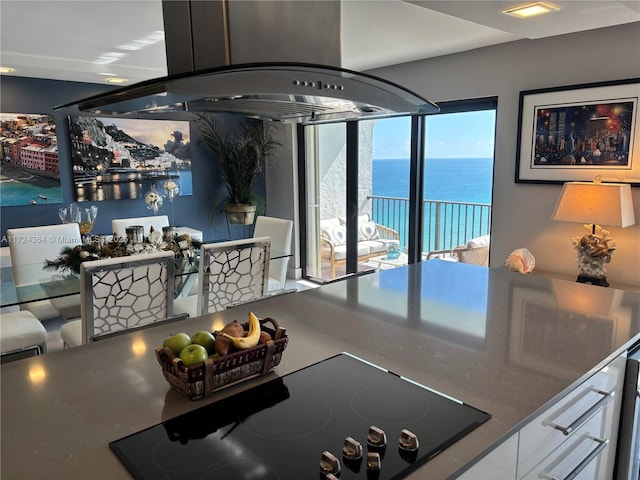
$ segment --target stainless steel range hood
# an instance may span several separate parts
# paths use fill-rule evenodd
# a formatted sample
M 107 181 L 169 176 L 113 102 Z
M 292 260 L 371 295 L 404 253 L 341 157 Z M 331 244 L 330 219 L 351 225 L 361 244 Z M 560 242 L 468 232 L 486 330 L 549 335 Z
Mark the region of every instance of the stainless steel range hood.
M 247 117 L 290 123 L 314 124 L 346 120 L 435 113 L 439 110 L 435 104 L 407 89 L 384 79 L 334 66 L 306 63 L 300 59 L 339 61 L 341 54 L 335 52 L 335 24 L 339 25 L 339 2 L 325 1 L 314 2 L 252 1 L 231 2 L 223 1 L 177 1 L 164 0 L 165 30 L 169 76 L 141 83 L 59 107 L 70 114 L 86 114 L 127 116 L 138 118 L 161 118 L 187 112 L 215 112 L 240 114 Z M 238 58 L 245 62 L 236 64 Z

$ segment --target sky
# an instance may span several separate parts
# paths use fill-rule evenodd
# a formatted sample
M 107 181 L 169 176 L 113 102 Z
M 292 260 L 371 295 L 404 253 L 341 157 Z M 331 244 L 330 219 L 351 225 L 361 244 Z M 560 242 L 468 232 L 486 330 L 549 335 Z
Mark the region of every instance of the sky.
M 495 110 L 483 111 L 433 115 L 427 117 L 426 132 L 427 139 L 426 150 L 427 158 L 493 158 L 494 148 Z M 373 159 L 409 159 L 410 145 L 410 129 L 411 121 L 409 117 L 399 117 L 376 121 L 374 128 L 373 149 Z
M 185 121 L 163 120 L 164 121 L 153 120 L 110 118 L 99 118 L 106 126 L 115 125 L 121 130 L 130 136 L 139 141 L 156 146 L 162 149 L 167 141 L 174 141 L 174 137 L 171 135 L 175 130 L 183 132 L 183 143 L 189 142 L 189 123 Z

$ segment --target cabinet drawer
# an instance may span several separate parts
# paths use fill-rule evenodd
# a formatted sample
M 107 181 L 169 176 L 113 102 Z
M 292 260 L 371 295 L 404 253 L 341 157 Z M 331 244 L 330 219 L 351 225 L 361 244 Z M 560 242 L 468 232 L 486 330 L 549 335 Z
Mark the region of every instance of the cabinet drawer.
M 603 410 L 593 416 L 580 428 L 576 431 L 563 443 L 522 478 L 526 480 L 538 480 L 542 479 L 555 480 L 573 479 L 580 480 L 594 480 L 610 478 L 608 455 L 611 451 L 611 439 L 606 436 L 610 430 L 605 419 L 610 416 L 614 406 L 611 401 Z M 615 441 L 612 447 L 615 448 Z
M 531 470 L 559 446 L 573 437 L 575 432 L 608 404 L 612 402 L 620 402 L 622 390 L 626 358 L 619 357 L 579 386 L 553 406 L 527 424 L 520 432 L 520 447 L 518 459 L 518 474 L 521 475 Z

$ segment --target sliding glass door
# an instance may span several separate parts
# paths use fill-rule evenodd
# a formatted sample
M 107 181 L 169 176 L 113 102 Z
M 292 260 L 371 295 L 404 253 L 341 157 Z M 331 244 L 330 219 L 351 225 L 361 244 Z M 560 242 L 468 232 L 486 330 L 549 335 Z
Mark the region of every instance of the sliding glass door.
M 346 227 L 344 222 L 346 217 L 346 125 L 341 123 L 304 127 L 304 141 L 306 157 L 304 164 L 305 174 L 303 181 L 306 188 L 305 202 L 306 226 L 306 275 L 311 278 L 328 280 L 344 273 L 344 266 L 346 262 Z
M 353 273 L 393 268 L 429 258 L 446 257 L 457 260 L 455 249 L 481 237 L 488 244 L 490 224 L 496 105 L 495 99 L 477 101 L 455 102 L 441 105 L 442 113 L 425 117 L 402 117 L 300 127 L 298 133 L 302 148 L 300 152 L 300 183 L 305 212 L 301 223 L 304 227 L 304 276 L 321 281 L 330 281 Z M 397 249 L 397 256 L 390 255 Z

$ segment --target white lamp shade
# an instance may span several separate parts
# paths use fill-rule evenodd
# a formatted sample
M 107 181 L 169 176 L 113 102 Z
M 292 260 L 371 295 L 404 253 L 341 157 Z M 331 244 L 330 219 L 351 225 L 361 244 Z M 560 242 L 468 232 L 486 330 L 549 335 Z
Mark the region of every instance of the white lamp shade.
M 577 182 L 566 182 L 564 186 L 552 217 L 554 220 L 611 226 L 624 227 L 634 225 L 635 221 L 631 189 L 630 184 Z

